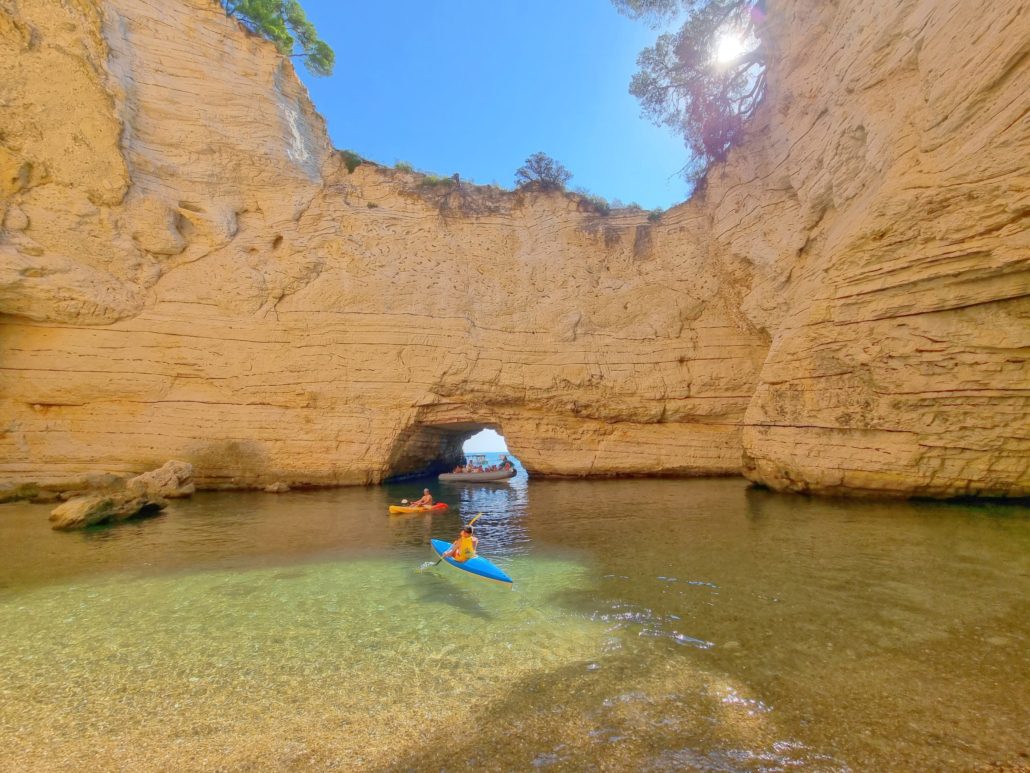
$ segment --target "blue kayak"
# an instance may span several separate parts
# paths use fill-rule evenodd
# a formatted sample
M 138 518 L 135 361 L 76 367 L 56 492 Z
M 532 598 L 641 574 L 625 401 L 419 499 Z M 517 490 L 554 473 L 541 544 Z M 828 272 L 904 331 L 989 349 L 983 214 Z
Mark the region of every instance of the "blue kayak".
M 450 557 L 445 558 L 444 561 L 455 568 L 481 578 L 509 585 L 513 584 L 513 580 L 499 568 L 489 561 L 479 556 L 476 556 L 464 562 L 459 562 Z M 431 542 L 434 553 L 439 557 L 451 547 L 449 542 L 432 538 Z

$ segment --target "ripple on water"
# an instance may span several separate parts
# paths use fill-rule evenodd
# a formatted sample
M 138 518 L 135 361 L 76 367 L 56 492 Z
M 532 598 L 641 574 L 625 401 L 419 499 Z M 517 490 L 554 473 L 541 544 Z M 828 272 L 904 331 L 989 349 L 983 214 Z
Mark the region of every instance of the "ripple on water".
M 1027 519 L 951 508 L 790 500 L 747 490 L 738 480 L 554 485 L 460 492 L 462 507 L 440 517 L 387 519 L 384 500 L 410 490 L 360 489 L 283 495 L 199 495 L 145 525 L 74 535 L 49 532 L 43 508 L 7 506 L 0 527 L 0 770 L 153 769 L 557 769 L 762 771 L 1011 768 L 1025 750 L 1026 703 L 1019 687 L 1030 679 L 1028 592 L 1030 534 Z M 481 509 L 489 555 L 517 580 L 515 590 L 500 589 L 445 567 L 417 575 L 429 538 L 451 536 L 462 518 Z
M 302 571 L 205 572 L 40 588 L 1 603 L 0 676 L 5 700 L 0 708 L 0 727 L 40 753 L 56 754 L 64 742 L 79 747 L 87 738 L 107 753 L 116 754 L 115 746 L 157 752 L 173 744 L 218 738 L 246 757 L 245 749 L 283 735 L 283 722 L 303 737 L 318 727 L 349 728 L 334 743 L 338 754 L 370 755 L 388 735 L 393 746 L 417 739 L 410 719 L 421 716 L 456 722 L 467 720 L 482 691 L 491 692 L 530 673 L 596 657 L 601 626 L 558 609 L 533 593 L 480 592 L 443 575 L 415 575 L 406 563 L 365 560 L 309 565 Z M 567 563 L 538 561 L 523 571 L 543 587 L 576 585 L 582 569 Z M 363 733 L 357 720 L 375 720 Z M 245 743 L 229 740 L 242 731 Z
M 478 585 L 450 572 L 415 573 L 409 564 L 384 560 L 353 560 L 304 565 L 303 569 L 198 572 L 140 578 L 110 577 L 100 582 L 38 588 L 0 602 L 0 616 L 7 624 L 0 639 L 1 729 L 18 742 L 23 758 L 58 769 L 66 762 L 108 764 L 142 759 L 155 766 L 174 763 L 177 749 L 190 748 L 191 759 L 227 765 L 326 763 L 360 759 L 375 766 L 421 749 L 428 728 L 475 726 L 483 712 L 512 713 L 511 721 L 529 727 L 534 706 L 546 705 L 580 735 L 571 745 L 533 754 L 532 764 L 541 768 L 566 757 L 593 756 L 599 744 L 618 748 L 652 729 L 665 727 L 665 685 L 650 676 L 640 690 L 610 695 L 605 680 L 589 687 L 594 710 L 580 711 L 565 699 L 584 673 L 594 678 L 623 636 L 662 635 L 667 621 L 647 609 L 617 606 L 608 612 L 584 616 L 555 603 L 552 588 L 573 589 L 588 581 L 584 567 L 567 560 L 519 559 L 515 591 Z M 710 675 L 690 669 L 678 673 L 712 712 L 743 687 L 717 689 Z

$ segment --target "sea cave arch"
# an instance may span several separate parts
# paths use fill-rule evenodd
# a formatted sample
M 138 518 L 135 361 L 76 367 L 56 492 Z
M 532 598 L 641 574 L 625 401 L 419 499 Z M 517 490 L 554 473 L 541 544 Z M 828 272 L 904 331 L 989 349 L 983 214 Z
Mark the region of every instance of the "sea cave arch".
M 465 419 L 445 419 L 415 422 L 400 432 L 394 443 L 383 478 L 385 482 L 435 475 L 451 470 L 466 457 L 463 446 L 466 441 L 484 429 L 490 429 L 504 436 L 501 425 L 497 420 Z M 508 445 L 511 454 L 517 458 L 517 451 Z

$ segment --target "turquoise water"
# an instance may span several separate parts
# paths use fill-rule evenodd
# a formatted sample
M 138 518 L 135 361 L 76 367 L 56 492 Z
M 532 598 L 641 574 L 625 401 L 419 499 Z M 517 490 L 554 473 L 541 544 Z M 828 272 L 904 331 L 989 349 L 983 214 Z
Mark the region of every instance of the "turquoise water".
M 1018 769 L 1029 764 L 1030 516 L 1018 507 L 809 500 L 750 489 L 741 480 L 532 482 L 521 475 L 509 484 L 429 486 L 452 509 L 443 515 L 386 516 L 387 505 L 419 496 L 424 481 L 378 488 L 268 494 L 210 493 L 174 503 L 165 514 L 145 521 L 77 533 L 50 532 L 45 505 L 0 506 L 0 770 L 368 769 L 819 771 Z M 420 573 L 431 537 L 452 539 L 462 522 L 480 511 L 480 551 L 517 580 L 513 591 L 469 577 L 445 565 Z

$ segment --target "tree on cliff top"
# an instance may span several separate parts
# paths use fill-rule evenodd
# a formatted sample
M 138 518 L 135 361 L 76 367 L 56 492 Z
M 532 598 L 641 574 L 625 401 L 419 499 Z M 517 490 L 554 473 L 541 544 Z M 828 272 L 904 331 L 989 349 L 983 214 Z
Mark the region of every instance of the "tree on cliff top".
M 523 166 L 517 169 L 515 175 L 515 184 L 517 188 L 522 188 L 532 185 L 538 188 L 548 190 L 563 190 L 573 175 L 561 164 L 541 151 L 528 157 Z
M 746 122 L 753 116 L 765 93 L 766 52 L 757 36 L 764 18 L 764 0 L 611 0 L 619 11 L 633 18 L 644 18 L 656 26 L 683 12 L 688 16 L 678 32 L 661 34 L 653 46 L 643 50 L 637 60 L 639 69 L 631 81 L 630 92 L 640 100 L 643 114 L 658 125 L 666 125 L 683 136 L 692 158 L 683 169 L 688 179 L 699 181 L 714 162 L 723 160 L 730 148 L 741 140 Z
M 226 14 L 239 20 L 247 29 L 272 41 L 283 55 L 304 57 L 307 67 L 313 74 L 325 76 L 332 74 L 335 58 L 333 50 L 318 37 L 315 27 L 311 23 L 297 0 L 219 0 Z

